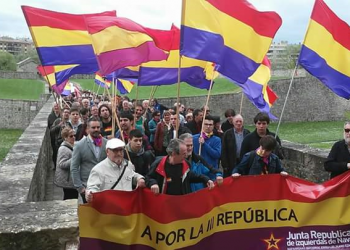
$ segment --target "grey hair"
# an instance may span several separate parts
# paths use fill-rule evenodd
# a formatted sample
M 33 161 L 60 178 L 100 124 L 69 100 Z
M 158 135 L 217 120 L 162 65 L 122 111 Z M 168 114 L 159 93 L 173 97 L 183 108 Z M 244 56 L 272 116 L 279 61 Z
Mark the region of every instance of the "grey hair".
M 186 133 L 182 134 L 179 138 L 180 140 L 184 140 L 188 138 L 191 139 L 193 138 L 192 134 L 188 133 Z
M 169 156 L 173 154 L 174 152 L 177 155 L 181 154 L 180 153 L 180 146 L 181 144 L 185 145 L 185 142 L 183 140 L 179 139 L 175 138 L 177 139 L 172 139 L 169 143 L 166 149 L 166 153 L 167 152 Z
M 344 123 L 344 128 L 346 125 L 350 125 L 350 121 L 347 121 Z

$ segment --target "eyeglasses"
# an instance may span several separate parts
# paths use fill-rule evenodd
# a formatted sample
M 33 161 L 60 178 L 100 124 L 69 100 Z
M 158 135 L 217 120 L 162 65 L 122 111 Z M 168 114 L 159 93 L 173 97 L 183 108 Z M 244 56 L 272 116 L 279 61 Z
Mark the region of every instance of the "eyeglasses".
M 346 133 L 349 133 L 350 131 L 350 129 L 344 129 L 345 134 Z

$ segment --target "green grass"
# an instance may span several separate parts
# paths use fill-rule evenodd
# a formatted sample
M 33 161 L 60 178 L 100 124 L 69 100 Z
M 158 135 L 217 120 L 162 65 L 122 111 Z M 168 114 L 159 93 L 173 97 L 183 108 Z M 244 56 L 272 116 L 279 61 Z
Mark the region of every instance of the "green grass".
M 32 100 L 36 100 L 40 99 L 40 95 L 44 93 L 44 83 L 38 80 L 20 79 L 0 79 L 0 99 L 9 99 Z
M 212 95 L 224 93 L 234 93 L 240 91 L 240 88 L 224 78 L 218 78 L 215 82 L 211 93 Z M 177 96 L 177 84 L 173 84 L 175 85 L 161 86 L 158 87 L 154 97 L 158 98 L 175 97 Z M 180 96 L 182 97 L 203 95 L 207 95 L 208 91 L 195 88 L 185 83 L 182 83 L 180 89 Z M 92 90 L 97 91 L 98 85 L 95 84 L 93 79 L 75 79 L 71 80 L 80 84 L 83 89 Z M 152 87 L 139 87 L 139 94 L 138 99 L 145 99 L 149 98 Z M 136 88 L 134 88 L 128 96 L 132 99 L 136 98 Z M 100 88 L 99 90 L 99 94 L 103 94 L 104 90 Z
M 4 159 L 8 152 L 17 141 L 23 132 L 23 130 L 15 129 L 0 129 L 0 162 Z
M 282 123 L 279 129 L 279 137 L 283 140 L 309 145 L 310 146 L 316 148 L 330 149 L 334 143 L 334 142 L 343 138 L 343 130 L 342 130 L 344 122 L 342 121 L 329 121 L 325 122 L 304 122 L 286 123 Z M 277 123 L 273 123 L 269 125 L 269 130 L 275 132 L 277 127 Z M 254 130 L 254 126 L 246 126 L 252 131 Z

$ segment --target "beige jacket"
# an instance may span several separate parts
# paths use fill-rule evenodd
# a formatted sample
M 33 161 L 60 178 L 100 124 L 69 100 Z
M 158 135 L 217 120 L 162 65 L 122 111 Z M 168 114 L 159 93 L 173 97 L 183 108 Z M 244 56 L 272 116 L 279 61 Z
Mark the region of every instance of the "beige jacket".
M 92 169 L 89 176 L 87 184 L 87 190 L 90 192 L 97 192 L 105 190 L 110 190 L 116 182 L 121 174 L 126 163 L 127 165 L 126 169 L 120 181 L 114 190 L 132 191 L 132 184 L 136 185 L 137 181 L 141 178 L 145 178 L 139 174 L 134 171 L 134 166 L 131 162 L 124 160 L 120 167 L 114 163 L 107 157 L 107 158 L 99 163 L 94 167 Z

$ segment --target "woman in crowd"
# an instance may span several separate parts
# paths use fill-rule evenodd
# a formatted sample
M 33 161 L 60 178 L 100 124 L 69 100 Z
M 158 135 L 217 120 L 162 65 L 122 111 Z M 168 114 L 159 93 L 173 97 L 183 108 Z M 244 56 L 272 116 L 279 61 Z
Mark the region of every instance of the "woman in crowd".
M 69 127 L 65 127 L 62 131 L 61 134 L 63 141 L 61 145 L 58 150 L 56 169 L 55 176 L 55 184 L 59 187 L 63 188 L 64 195 L 63 200 L 72 199 L 78 199 L 78 193 L 73 184 L 71 177 L 70 170 L 70 166 L 72 155 L 73 147 L 75 140 L 75 133 L 73 129 Z

